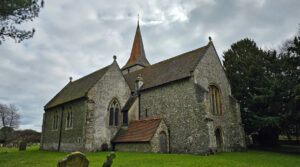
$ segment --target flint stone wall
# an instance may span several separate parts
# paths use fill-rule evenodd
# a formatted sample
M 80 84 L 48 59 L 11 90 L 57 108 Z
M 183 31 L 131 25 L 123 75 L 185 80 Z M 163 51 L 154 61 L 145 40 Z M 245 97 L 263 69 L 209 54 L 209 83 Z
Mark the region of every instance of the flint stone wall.
M 95 85 L 88 93 L 87 114 L 86 122 L 85 151 L 89 152 L 100 151 L 102 144 L 107 144 L 111 148 L 110 142 L 117 132 L 119 128 L 122 124 L 122 114 L 120 109 L 119 113 L 119 126 L 109 126 L 109 113 L 108 108 L 110 103 L 113 98 L 117 98 L 120 104 L 120 108 L 122 109 L 129 98 L 131 93 L 130 89 L 125 80 L 119 68 L 118 64 L 115 61 L 110 67 L 106 73 Z
M 205 114 L 209 121 L 208 122 L 209 135 L 210 141 L 209 145 L 212 150 L 216 152 L 216 142 L 215 131 L 218 127 L 221 131 L 221 135 L 223 142 L 223 151 L 237 151 L 245 149 L 245 143 L 244 130 L 242 125 L 240 112 L 238 103 L 234 99 L 231 95 L 231 87 L 219 59 L 214 47 L 211 44 L 206 53 L 202 58 L 200 62 L 197 66 L 194 72 L 194 81 L 195 85 L 200 86 L 203 90 L 203 99 L 202 103 L 205 108 Z M 210 110 L 209 89 L 209 85 L 214 85 L 218 87 L 220 91 L 221 97 L 221 104 L 222 116 L 217 115 L 213 115 Z
M 160 135 L 161 133 L 165 133 L 166 135 L 166 140 L 167 154 L 169 151 L 169 138 L 168 129 L 164 121 L 165 120 L 162 120 L 159 125 L 157 129 L 150 142 L 151 148 L 151 152 L 156 153 L 160 153 Z
M 78 150 L 80 151 L 84 151 L 84 144 L 85 123 L 86 103 L 86 99 L 80 99 L 65 104 L 60 106 L 55 107 L 45 111 L 44 116 L 44 121 L 43 123 L 41 149 L 44 150 L 54 150 L 54 151 L 58 150 L 59 137 L 61 118 L 61 114 L 63 110 L 62 128 L 61 141 L 60 151 L 69 152 Z M 66 122 L 67 112 L 71 107 L 72 109 L 73 124 L 72 128 L 66 129 Z M 57 111 L 59 119 L 58 122 L 58 128 L 53 130 L 53 118 Z M 64 110 L 61 108 L 64 107 Z
M 141 92 L 141 96 L 140 101 L 141 105 L 141 109 L 140 113 L 142 118 L 146 117 L 146 109 L 148 112 L 148 117 L 154 117 L 163 116 L 170 131 L 170 152 L 177 153 L 210 154 L 216 152 L 217 149 L 215 131 L 218 127 L 221 131 L 222 143 L 222 151 L 237 151 L 245 149 L 245 144 L 244 131 L 242 125 L 238 103 L 231 98 L 231 88 L 213 45 L 210 45 L 209 49 L 199 62 L 191 78 L 174 82 L 169 84 L 146 90 Z M 209 89 L 209 85 L 214 85 L 219 88 L 221 95 L 221 106 L 223 114 L 221 116 L 217 115 L 213 115 L 210 111 Z
M 141 117 L 144 118 L 146 117 L 146 109 L 147 111 L 148 117 L 156 117 L 163 116 L 166 124 L 169 129 L 170 144 L 169 145 L 171 153 L 185 153 L 206 154 L 209 150 L 208 146 L 209 142 L 208 133 L 208 128 L 206 123 L 204 119 L 205 114 L 203 108 L 200 103 L 197 103 L 195 93 L 194 84 L 191 79 L 185 79 L 167 85 L 154 88 L 141 92 L 140 100 L 141 110 Z
M 119 143 L 115 144 L 115 151 L 119 151 L 134 152 L 151 152 L 151 147 L 149 142 L 145 142 L 143 143 Z

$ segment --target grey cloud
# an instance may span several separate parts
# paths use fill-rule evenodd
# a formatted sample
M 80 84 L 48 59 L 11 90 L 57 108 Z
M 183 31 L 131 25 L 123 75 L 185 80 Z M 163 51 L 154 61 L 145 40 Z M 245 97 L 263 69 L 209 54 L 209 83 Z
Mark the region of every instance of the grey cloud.
M 75 80 L 113 62 L 112 56 L 117 54 L 119 66 L 123 66 L 129 57 L 136 27 L 138 12 L 140 15 L 141 30 L 147 57 L 152 64 L 207 44 L 208 36 L 212 36 L 220 57 L 222 57 L 222 52 L 229 48 L 232 43 L 248 36 L 256 41 L 260 47 L 275 47 L 296 32 L 300 13 L 298 9 L 300 2 L 296 0 L 283 1 L 257 0 L 231 0 L 227 1 L 197 0 L 186 1 L 180 0 L 174 0 L 126 1 L 122 0 L 108 1 L 91 0 L 87 1 L 75 0 L 52 0 L 46 2 L 45 7 L 41 10 L 40 17 L 34 21 L 22 25 L 25 29 L 36 28 L 36 34 L 33 38 L 17 45 L 12 41 L 6 41 L 0 48 L 0 102 L 16 104 L 20 109 L 22 116 L 20 128 L 32 128 L 40 131 L 42 122 L 43 106 L 64 86 L 68 83 L 68 79 L 71 75 Z

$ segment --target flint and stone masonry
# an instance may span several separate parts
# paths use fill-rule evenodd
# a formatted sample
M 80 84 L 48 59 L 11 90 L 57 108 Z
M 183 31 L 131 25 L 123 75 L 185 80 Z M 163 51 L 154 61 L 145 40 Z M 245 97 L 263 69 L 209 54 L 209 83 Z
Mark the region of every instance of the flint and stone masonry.
M 207 155 L 223 151 L 241 151 L 245 149 L 245 136 L 241 118 L 239 104 L 231 94 L 231 85 L 230 85 L 211 39 L 207 45 L 200 48 L 152 65 L 148 61 L 145 54 L 140 29 L 138 25 L 130 57 L 124 67 L 120 69 L 115 56 L 112 64 L 75 81 L 71 81 L 55 96 L 46 104 L 43 119 L 41 142 L 41 149 L 69 152 L 73 151 L 92 152 L 106 150 L 147 152 L 160 153 L 183 153 Z M 218 96 L 220 112 L 219 114 L 212 113 L 212 100 Z M 211 85 L 218 89 L 219 94 L 212 98 L 210 91 Z M 140 127 L 131 123 L 138 120 Z M 129 130 L 135 132 L 134 136 L 130 136 Z M 155 124 L 155 120 L 161 120 L 160 124 Z M 143 126 L 147 126 L 147 130 L 143 130 Z M 112 101 L 115 108 L 111 107 Z

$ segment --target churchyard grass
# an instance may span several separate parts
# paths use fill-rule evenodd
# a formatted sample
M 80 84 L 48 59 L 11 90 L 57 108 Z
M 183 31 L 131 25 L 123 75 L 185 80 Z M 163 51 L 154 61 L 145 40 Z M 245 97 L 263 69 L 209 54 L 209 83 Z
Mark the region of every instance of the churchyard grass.
M 216 167 L 300 167 L 300 155 L 295 155 L 258 151 L 250 150 L 246 152 L 221 153 L 211 156 L 203 156 L 183 154 L 155 154 L 145 153 L 123 152 L 116 152 L 117 157 L 115 158 L 112 167 L 157 167 L 161 166 L 166 167 Z M 26 151 L 19 151 L 15 148 L 0 148 L 0 167 L 56 167 L 59 160 L 65 157 L 67 153 L 48 151 L 39 151 L 39 146 L 34 146 L 28 147 Z M 106 158 L 106 155 L 110 152 L 99 152 L 95 153 L 85 153 L 90 162 L 90 167 L 101 167 Z

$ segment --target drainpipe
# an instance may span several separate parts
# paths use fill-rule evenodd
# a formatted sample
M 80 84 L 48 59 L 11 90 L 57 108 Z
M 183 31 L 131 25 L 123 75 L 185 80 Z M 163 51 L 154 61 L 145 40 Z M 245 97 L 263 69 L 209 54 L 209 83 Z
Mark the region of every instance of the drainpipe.
M 168 129 L 168 137 L 169 141 L 168 146 L 169 144 L 168 148 L 169 146 L 169 151 L 168 149 L 169 153 L 171 153 L 170 149 L 171 151 L 171 146 L 170 142 L 171 144 L 170 140 L 171 136 L 170 138 L 170 129 Z
M 139 120 L 141 117 L 141 113 L 140 109 L 141 111 L 140 102 L 140 92 L 138 90 L 137 94 L 138 92 L 138 104 L 139 116 Z
M 60 122 L 59 138 L 57 151 L 60 151 L 61 142 L 62 130 L 63 119 L 64 107 L 62 107 L 61 117 Z

